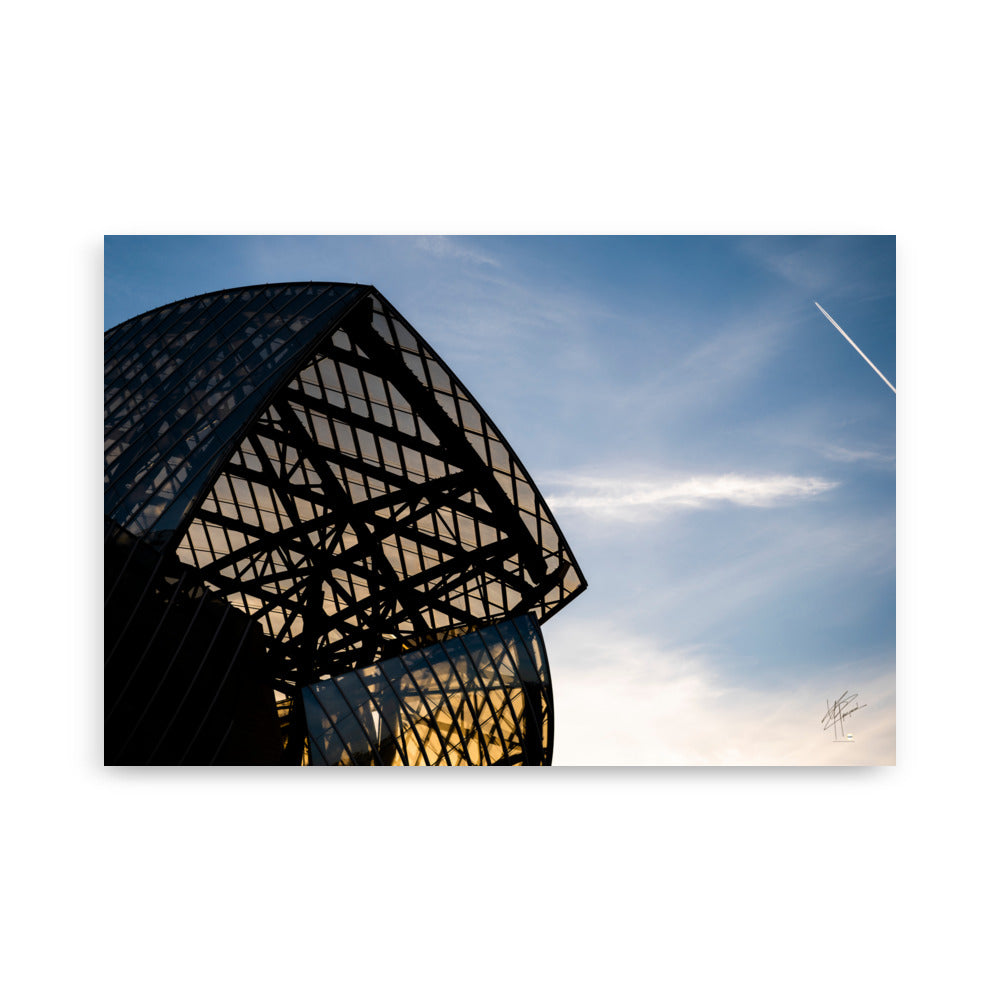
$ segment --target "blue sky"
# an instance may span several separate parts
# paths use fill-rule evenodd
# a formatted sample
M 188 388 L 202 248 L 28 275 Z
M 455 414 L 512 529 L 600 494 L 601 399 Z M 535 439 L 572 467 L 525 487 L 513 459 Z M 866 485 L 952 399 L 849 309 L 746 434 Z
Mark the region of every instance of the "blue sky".
M 544 629 L 556 688 L 556 764 L 639 764 L 892 763 L 895 754 L 895 396 L 812 304 L 818 301 L 895 385 L 895 240 L 890 237 L 469 237 L 108 237 L 105 242 L 105 327 L 155 306 L 204 291 L 266 281 L 331 280 L 373 283 L 431 343 L 492 416 L 545 494 L 587 577 L 590 588 Z M 853 717 L 854 744 L 835 743 L 819 724 L 826 702 L 848 688 L 869 706 Z

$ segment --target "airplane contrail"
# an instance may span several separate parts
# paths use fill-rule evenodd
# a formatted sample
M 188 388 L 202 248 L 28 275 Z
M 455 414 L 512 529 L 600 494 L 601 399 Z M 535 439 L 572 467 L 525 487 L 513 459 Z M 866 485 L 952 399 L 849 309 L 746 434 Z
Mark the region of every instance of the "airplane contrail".
M 822 307 L 818 302 L 813 302 L 817 307 L 831 323 L 845 338 L 888 386 L 896 394 L 896 389 L 854 342 Z

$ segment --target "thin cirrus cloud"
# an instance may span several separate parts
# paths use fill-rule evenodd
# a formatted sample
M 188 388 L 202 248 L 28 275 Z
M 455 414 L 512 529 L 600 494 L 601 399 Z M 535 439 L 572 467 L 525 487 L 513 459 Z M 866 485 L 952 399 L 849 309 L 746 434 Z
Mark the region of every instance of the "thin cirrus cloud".
M 822 451 L 825 457 L 833 461 L 853 463 L 858 462 L 863 462 L 881 465 L 892 465 L 895 461 L 895 455 L 872 449 L 853 449 L 835 445 L 827 445 Z
M 497 267 L 499 263 L 496 259 L 475 249 L 469 244 L 465 242 L 459 242 L 447 236 L 424 236 L 416 238 L 415 245 L 419 250 L 427 252 L 438 258 L 449 258 Z
M 553 492 L 547 499 L 552 511 L 577 511 L 597 518 L 614 519 L 630 519 L 654 516 L 672 509 L 694 509 L 729 504 L 747 507 L 766 507 L 813 498 L 836 487 L 837 483 L 823 478 L 785 475 L 755 476 L 724 474 L 676 478 L 666 476 L 632 479 L 625 477 L 605 477 L 569 475 L 548 478 L 550 483 L 564 488 L 565 492 Z

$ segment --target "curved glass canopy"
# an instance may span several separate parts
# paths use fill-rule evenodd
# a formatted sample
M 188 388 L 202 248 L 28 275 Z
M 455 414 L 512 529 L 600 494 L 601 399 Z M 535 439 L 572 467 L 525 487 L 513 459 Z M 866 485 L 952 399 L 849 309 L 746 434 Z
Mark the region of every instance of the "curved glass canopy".
M 106 333 L 106 518 L 116 539 L 124 531 L 142 548 L 188 568 L 183 572 L 224 601 L 260 636 L 271 684 L 286 702 L 282 741 L 288 746 L 289 718 L 305 733 L 311 705 L 355 683 L 347 675 L 383 664 L 511 620 L 543 622 L 586 587 L 582 575 L 545 502 L 496 426 L 426 342 L 372 286 L 314 283 L 258 286 L 198 296 L 137 317 Z M 349 739 L 341 753 L 323 752 L 324 759 L 354 759 Z M 313 746 L 332 746 L 328 735 Z

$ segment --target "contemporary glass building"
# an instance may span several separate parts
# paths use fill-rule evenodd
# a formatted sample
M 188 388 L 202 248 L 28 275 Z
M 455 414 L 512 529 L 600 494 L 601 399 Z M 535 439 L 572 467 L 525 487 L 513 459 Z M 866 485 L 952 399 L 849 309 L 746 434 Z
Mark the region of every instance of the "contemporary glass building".
M 583 575 L 546 504 L 503 436 L 444 362 L 373 286 L 303 282 L 238 288 L 198 296 L 153 310 L 110 329 L 105 336 L 105 747 L 107 763 L 550 764 L 553 745 L 552 690 L 540 626 L 586 587 Z

